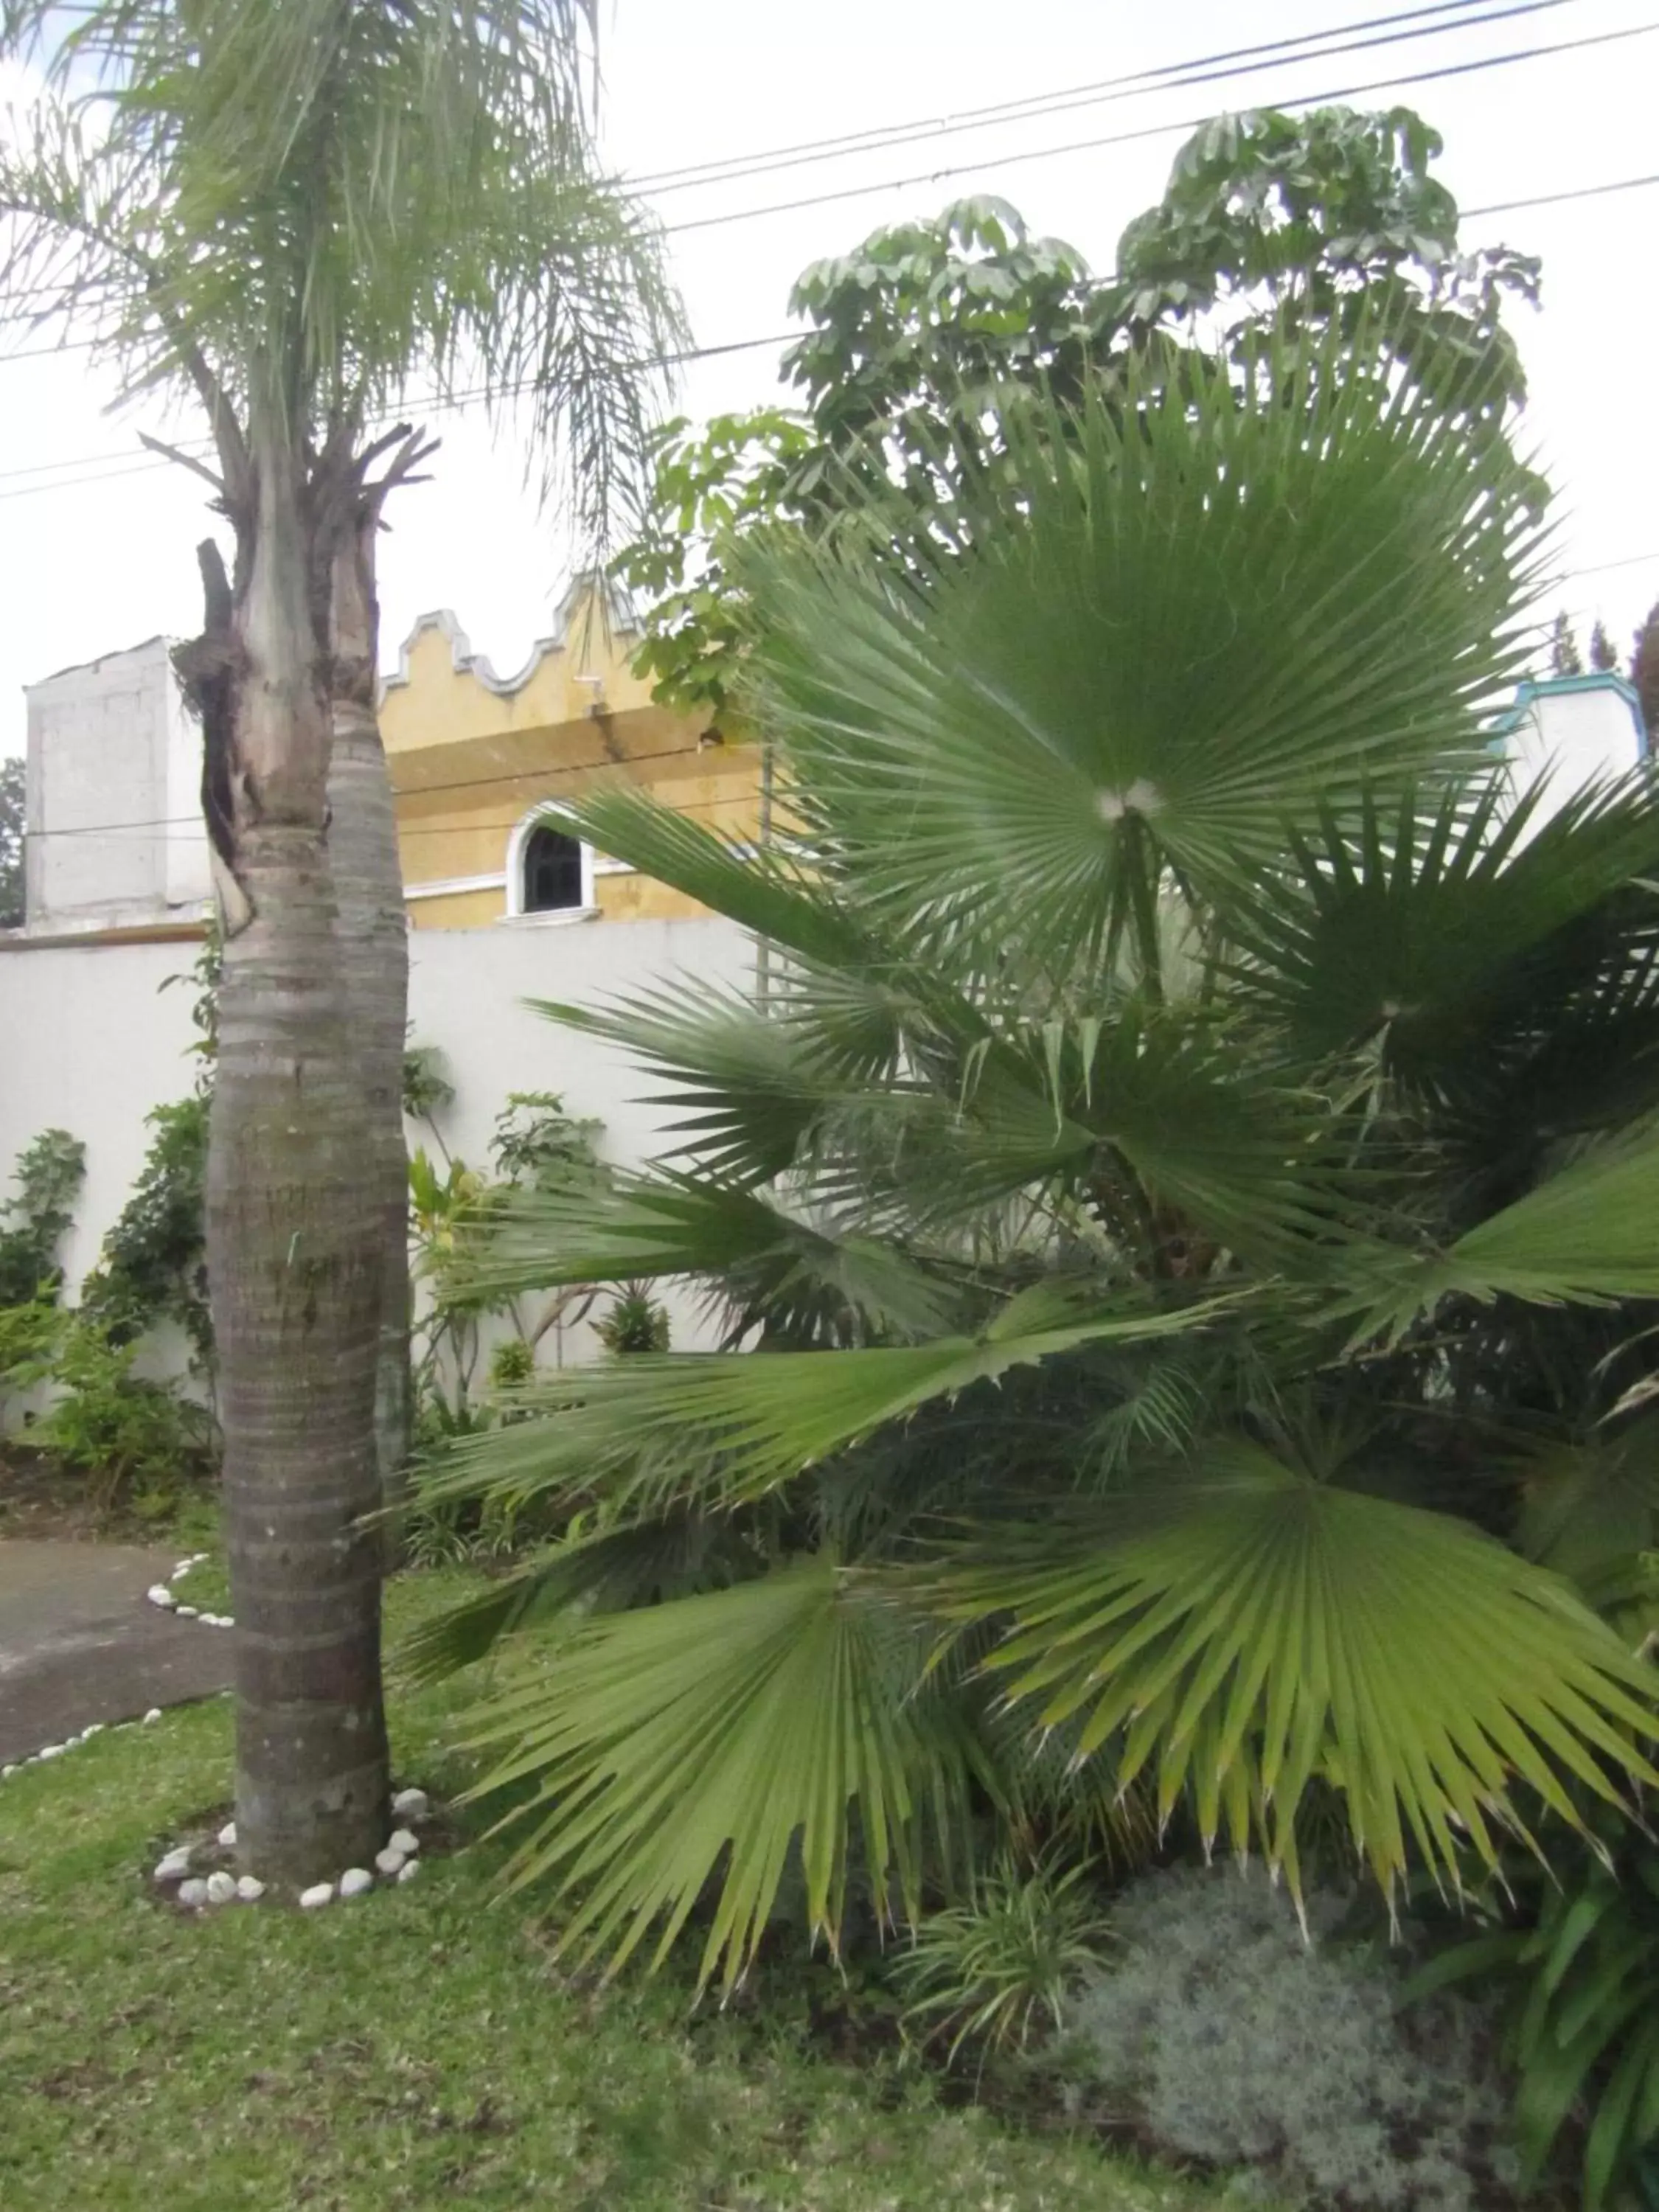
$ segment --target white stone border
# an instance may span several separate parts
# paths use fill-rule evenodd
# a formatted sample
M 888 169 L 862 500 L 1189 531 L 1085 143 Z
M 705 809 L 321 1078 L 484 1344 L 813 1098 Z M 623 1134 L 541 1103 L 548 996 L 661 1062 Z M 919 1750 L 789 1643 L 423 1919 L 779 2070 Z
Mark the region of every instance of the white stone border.
M 394 1794 L 390 1810 L 399 1822 L 374 1857 L 374 1870 L 357 1866 L 344 1869 L 336 1881 L 317 1883 L 295 1893 L 295 1902 L 305 1911 L 315 1910 L 333 1901 L 366 1894 L 379 1886 L 404 1885 L 417 1874 L 421 1841 L 412 1825 L 430 1818 L 430 1802 L 425 1790 L 410 1786 Z M 173 1901 L 189 1911 L 234 1903 L 254 1903 L 266 1894 L 268 1886 L 251 1875 L 236 1875 L 221 1865 L 204 1876 L 190 1872 L 198 1851 L 208 1852 L 210 1845 L 185 1843 L 168 1850 L 152 1869 L 152 1881 L 164 1890 L 172 1887 Z M 234 1851 L 238 1839 L 234 1820 L 219 1830 L 214 1842 L 220 1851 Z
M 28 1766 L 55 1759 L 72 1749 L 80 1747 L 101 1733 L 113 1733 L 135 1725 L 147 1725 L 161 1721 L 162 1715 L 161 1709 L 154 1707 L 144 1712 L 140 1722 L 94 1723 L 60 1742 L 46 1745 L 20 1760 L 0 1765 L 0 1780 L 9 1779 Z
M 171 1613 L 179 1619 L 195 1619 L 210 1626 L 228 1629 L 234 1626 L 234 1616 L 204 1611 L 193 1606 L 180 1603 L 173 1595 L 171 1584 L 180 1580 L 196 1566 L 207 1561 L 211 1554 L 199 1553 L 178 1562 L 167 1583 L 152 1584 L 145 1594 L 147 1601 L 155 1607 Z

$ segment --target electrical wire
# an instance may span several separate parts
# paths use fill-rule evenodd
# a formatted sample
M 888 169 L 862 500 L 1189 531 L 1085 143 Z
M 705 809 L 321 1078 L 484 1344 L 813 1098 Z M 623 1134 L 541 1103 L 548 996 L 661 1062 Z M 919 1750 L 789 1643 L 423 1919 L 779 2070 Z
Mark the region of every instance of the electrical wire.
M 946 167 L 672 223 L 664 226 L 665 235 L 678 235 L 843 202 L 1024 163 L 1133 143 L 1196 130 L 1212 118 L 1206 115 L 1091 138 L 990 156 Z M 1281 103 L 1286 107 L 1303 108 L 1353 98 L 1366 94 L 1457 77 L 1528 61 L 1611 45 L 1650 34 L 1659 28 L 1659 21 L 1419 71 L 1297 95 Z
M 1488 0 L 1441 0 L 1441 4 L 1401 11 L 1115 77 L 1056 88 L 1048 93 L 912 122 L 626 179 L 630 189 L 649 196 L 738 181 L 794 168 L 1075 111 L 1083 108 L 1247 76 L 1272 69 L 1462 31 L 1570 4 L 1568 0 L 1512 0 L 1510 4 L 1492 8 Z M 1348 38 L 1346 33 L 1372 31 L 1380 36 Z
M 1224 55 L 1164 66 L 1161 70 L 1139 73 L 1165 80 L 1145 89 L 1179 89 L 1254 73 L 1264 68 L 1323 58 L 1363 47 L 1434 35 L 1449 29 L 1462 29 L 1565 4 L 1569 0 L 1513 0 L 1513 4 L 1477 15 L 1462 14 L 1463 9 L 1486 5 L 1486 0 L 1441 0 L 1441 5 L 1367 19 L 1261 46 L 1231 50 L 1239 57 L 1268 53 L 1271 58 L 1237 69 L 1208 70 L 1207 60 L 1226 60 Z M 1009 163 L 1121 143 L 1195 128 L 1210 118 L 1204 117 L 1054 148 L 1036 149 L 933 171 L 915 178 L 894 179 L 755 209 L 739 210 L 665 226 L 665 234 L 720 225 L 942 179 Z M 1453 76 L 1638 35 L 1657 26 L 1649 25 L 1472 61 L 1465 64 L 1288 100 L 1280 104 L 1291 107 L 1352 96 L 1359 93 Z M 1008 120 L 1031 119 L 1109 97 L 1132 96 L 1130 91 L 1113 88 L 1133 87 L 1135 78 L 1102 80 L 1097 87 L 1083 86 L 1020 103 L 1000 103 L 989 108 L 969 112 L 966 119 L 948 121 L 941 129 L 983 127 L 983 118 L 994 118 L 1006 107 Z M 1345 31 L 1365 29 L 1425 16 L 1447 15 L 1455 9 L 1451 20 L 1381 39 L 1322 46 L 1317 42 L 1336 37 Z M 45 347 L 19 349 L 0 356 L 0 362 L 45 357 L 55 352 L 91 349 L 99 340 L 71 340 Z M 883 143 L 902 144 L 908 142 L 902 125 L 898 136 L 866 148 L 857 142 L 873 134 L 850 134 L 843 143 L 830 140 L 806 143 L 799 151 L 830 148 L 839 145 L 843 151 L 881 150 Z M 1271 52 L 1298 45 L 1310 50 L 1297 54 Z M 637 189 L 652 179 L 626 179 Z M 64 291 L 56 304 L 67 305 L 71 295 Z M 939 131 L 913 132 L 914 136 L 938 136 Z M 735 160 L 763 160 L 767 157 L 732 157 Z M 763 167 L 742 173 L 765 173 Z M 1027 116 L 1012 112 L 1024 106 Z M 778 167 L 793 166 L 792 162 L 780 161 Z M 36 288 L 37 294 L 44 294 L 49 288 Z M 678 173 L 665 171 L 659 178 Z M 14 297 L 33 296 L 27 292 Z M 708 181 L 733 180 L 712 178 Z
M 0 499 L 13 498 L 157 471 L 171 465 L 164 459 L 86 454 L 0 473 Z M 1659 185 L 1659 172 L 1492 203 L 1460 210 L 1460 221 L 1472 222 L 1501 214 L 1535 210 Z M 806 333 L 797 329 L 650 358 L 638 365 L 671 367 L 794 343 Z M 492 398 L 509 399 L 535 387 L 528 381 L 493 392 L 481 386 L 414 404 L 398 412 L 418 416 L 464 410 Z M 114 465 L 94 468 L 81 476 L 17 485 L 14 480 L 104 462 L 114 458 Z M 179 450 L 198 454 L 211 450 L 206 439 L 185 442 Z M 24 356 L 0 356 L 0 365 Z M 1103 284 L 1114 281 L 1110 272 L 1097 280 Z
M 394 797 L 406 801 L 489 788 L 501 784 L 544 780 L 556 775 L 603 774 L 608 768 L 632 768 L 669 759 L 708 760 L 721 748 L 702 750 L 695 744 L 626 757 L 621 761 L 605 760 L 547 767 L 538 766 L 489 776 L 472 776 L 447 782 L 394 791 Z M 24 830 L 24 837 L 39 839 L 99 835 L 118 830 L 144 831 L 174 829 L 202 830 L 200 815 L 168 817 L 142 817 L 126 822 L 78 824 L 57 829 Z M 467 826 L 489 828 L 498 825 L 415 825 L 401 834 L 464 834 Z

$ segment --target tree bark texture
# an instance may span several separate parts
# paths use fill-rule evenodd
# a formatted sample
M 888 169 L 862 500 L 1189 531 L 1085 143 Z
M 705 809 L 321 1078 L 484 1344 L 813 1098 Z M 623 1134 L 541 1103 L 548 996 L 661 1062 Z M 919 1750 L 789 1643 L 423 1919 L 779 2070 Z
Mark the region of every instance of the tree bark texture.
M 379 622 L 374 553 L 379 526 L 379 500 L 363 499 L 354 526 L 343 531 L 334 553 L 331 613 L 332 744 L 328 781 L 331 855 L 339 923 L 337 974 L 363 1103 L 366 1148 L 374 1153 L 370 1181 L 378 1210 L 381 1274 L 374 1405 L 377 1466 L 383 1501 L 395 1506 L 405 1498 L 412 1424 L 407 1162 L 402 1111 L 402 1074 L 407 1030 L 408 952 L 406 914 L 390 781 L 379 729 L 376 702 Z
M 274 438 L 253 447 L 241 496 L 227 499 L 239 536 L 234 588 L 204 549 L 209 599 L 207 633 L 179 661 L 204 721 L 204 794 L 221 874 L 232 878 L 219 1004 L 219 1054 L 210 1114 L 207 1202 L 208 1270 L 218 1357 L 237 1696 L 236 1818 L 240 1859 L 263 1880 L 301 1887 L 370 1861 L 386 1836 L 390 1779 L 380 1680 L 380 1541 L 362 1522 L 380 1504 L 374 1432 L 374 1376 L 383 1288 L 383 1207 L 349 1023 L 325 804 L 332 731 L 327 644 L 331 542 L 313 468 Z

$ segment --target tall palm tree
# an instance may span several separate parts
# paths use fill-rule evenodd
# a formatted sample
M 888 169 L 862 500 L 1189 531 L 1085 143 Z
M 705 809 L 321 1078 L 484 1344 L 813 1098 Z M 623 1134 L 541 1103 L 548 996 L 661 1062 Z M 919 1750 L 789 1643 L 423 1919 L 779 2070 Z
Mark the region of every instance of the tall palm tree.
M 359 1524 L 376 1502 L 375 1370 L 398 1354 L 395 1266 L 404 1220 L 397 1060 L 403 1046 L 404 946 L 386 779 L 374 728 L 374 536 L 385 502 L 428 450 L 421 432 L 387 416 L 418 379 L 440 403 L 471 381 L 499 408 L 518 404 L 553 477 L 568 460 L 590 520 L 608 503 L 618 461 L 640 449 L 656 357 L 678 328 L 653 232 L 599 169 L 584 112 L 583 0 L 100 0 L 63 27 L 52 0 L 7 0 L 3 50 L 45 54 L 52 93 L 0 169 L 0 203 L 15 218 L 6 291 L 82 319 L 122 363 L 129 392 L 183 392 L 204 415 L 211 459 L 179 456 L 208 478 L 233 540 L 229 568 L 211 539 L 201 550 L 207 618 L 180 664 L 204 726 L 204 799 L 225 919 L 219 1058 L 211 1115 L 208 1234 L 238 1648 L 238 1833 L 246 1862 L 264 1877 L 305 1882 L 364 1858 L 382 1839 L 387 1771 L 379 1664 L 379 1544 Z
M 524 1194 L 473 1260 L 478 1285 L 701 1279 L 727 1316 L 731 1349 L 581 1370 L 533 1385 L 443 1486 L 548 1501 L 570 1516 L 564 1540 L 415 1642 L 414 1664 L 449 1667 L 495 1647 L 502 1668 L 477 1726 L 526 1822 L 519 1874 L 553 1881 L 577 1949 L 669 1943 L 714 1880 L 703 1972 L 742 1971 L 797 1852 L 812 1920 L 834 1940 L 850 1882 L 915 1904 L 972 1843 L 971 1808 L 1021 1835 L 1074 1833 L 1141 1791 L 1200 1842 L 1260 1848 L 1295 1881 L 1313 1785 L 1345 1806 L 1355 1854 L 1389 1886 L 1413 1863 L 1454 1882 L 1510 1832 L 1534 1837 L 1650 1778 L 1656 1679 L 1629 1602 L 1659 1520 L 1641 1392 L 1659 1283 L 1659 793 L 1642 777 L 1544 814 L 1483 748 L 1481 714 L 1524 666 L 1540 538 L 1510 458 L 1357 356 L 1085 398 L 1077 415 L 1005 398 L 998 465 L 939 537 L 933 561 L 773 543 L 752 555 L 754 708 L 777 746 L 793 839 L 759 856 L 620 790 L 558 811 L 562 823 L 744 926 L 778 950 L 767 1009 L 688 977 L 604 1009 L 547 1011 L 631 1049 L 677 1109 L 671 1153 L 604 1194 Z

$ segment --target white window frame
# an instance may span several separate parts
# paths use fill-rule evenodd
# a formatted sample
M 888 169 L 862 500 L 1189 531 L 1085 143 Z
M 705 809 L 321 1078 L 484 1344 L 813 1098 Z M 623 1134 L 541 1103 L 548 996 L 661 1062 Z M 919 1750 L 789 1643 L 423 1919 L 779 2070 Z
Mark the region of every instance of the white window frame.
M 556 927 L 597 919 L 600 911 L 594 891 L 595 855 L 587 842 L 580 840 L 580 900 L 574 907 L 527 911 L 524 905 L 524 864 L 526 846 L 532 831 L 541 826 L 557 826 L 545 823 L 545 806 L 539 805 L 525 815 L 510 833 L 506 857 L 506 903 L 505 921 L 524 927 Z

